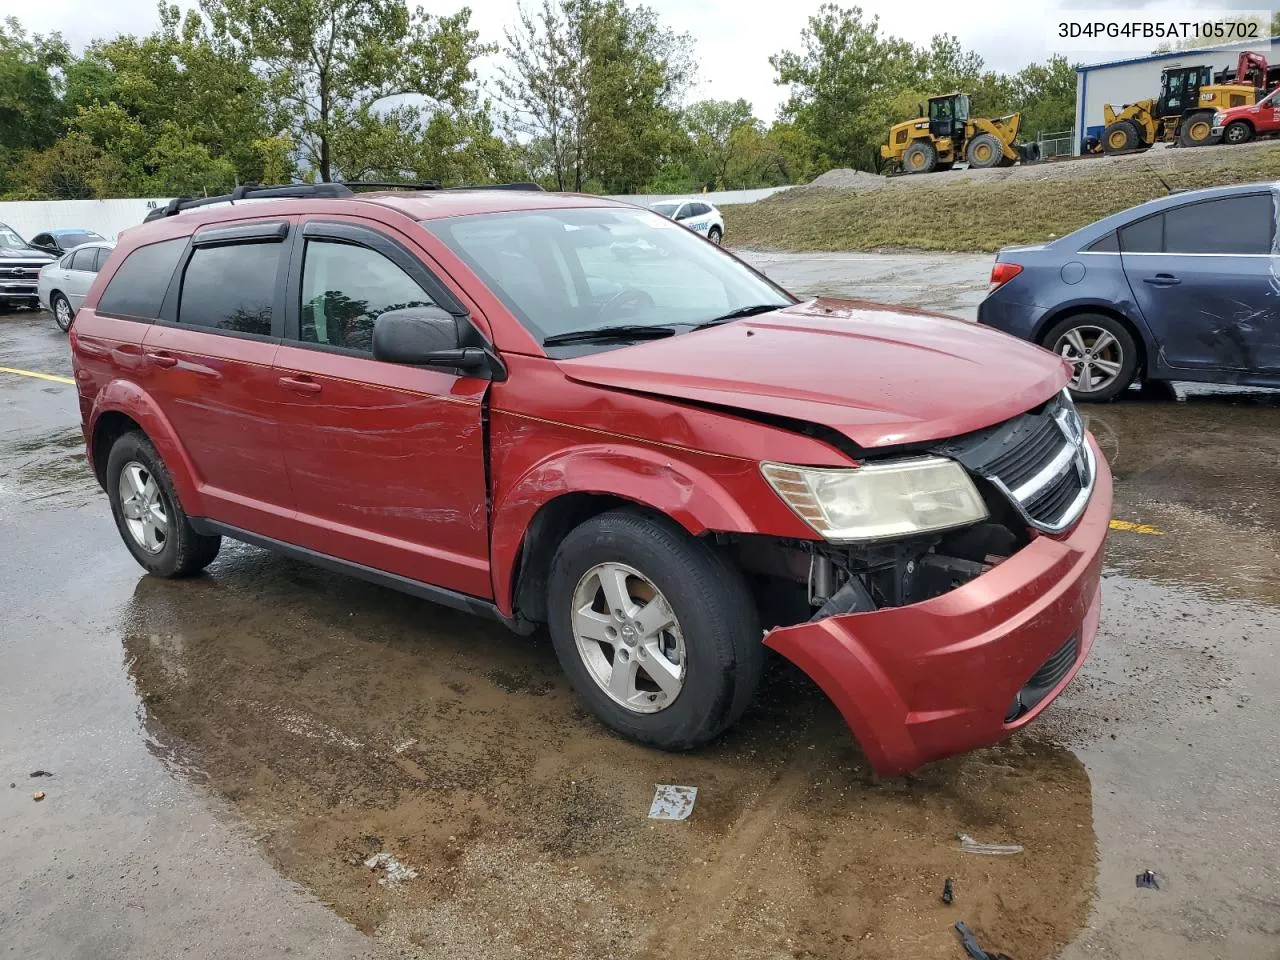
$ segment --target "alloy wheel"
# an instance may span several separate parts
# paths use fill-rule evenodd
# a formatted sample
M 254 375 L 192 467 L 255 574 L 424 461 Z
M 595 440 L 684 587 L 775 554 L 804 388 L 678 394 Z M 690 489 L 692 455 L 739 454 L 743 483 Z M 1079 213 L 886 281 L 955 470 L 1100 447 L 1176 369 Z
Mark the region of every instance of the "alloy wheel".
M 610 562 L 594 565 L 580 579 L 572 598 L 572 632 L 578 653 L 595 683 L 615 702 L 634 713 L 655 713 L 671 706 L 684 686 L 687 670 L 686 645 L 677 618 L 663 594 L 647 577 L 626 564 Z
M 1053 350 L 1069 361 L 1073 368 L 1071 387 L 1079 393 L 1095 393 L 1111 385 L 1121 373 L 1124 360 L 1122 348 L 1116 337 L 1102 327 L 1083 325 L 1066 330 L 1054 345 Z
M 54 307 L 55 317 L 58 324 L 63 330 L 69 329 L 72 319 L 72 313 L 68 302 L 60 296 L 56 299 Z
M 121 469 L 119 489 L 120 508 L 125 520 L 125 524 L 136 543 L 149 553 L 160 553 L 168 542 L 169 534 L 169 518 L 163 494 L 148 466 L 137 461 L 130 461 Z

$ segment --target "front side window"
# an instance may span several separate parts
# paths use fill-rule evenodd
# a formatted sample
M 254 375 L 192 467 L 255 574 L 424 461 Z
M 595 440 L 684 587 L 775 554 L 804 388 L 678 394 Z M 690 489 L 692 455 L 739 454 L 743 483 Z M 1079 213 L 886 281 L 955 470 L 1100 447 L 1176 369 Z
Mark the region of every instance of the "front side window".
M 183 276 L 177 320 L 180 325 L 212 328 L 228 332 L 270 336 L 281 245 L 277 243 L 240 243 L 222 246 L 199 247 L 194 251 Z
M 670 218 L 674 218 L 680 206 L 679 202 L 655 203 L 651 209 L 655 212 L 663 216 Z
M 131 252 L 113 276 L 102 296 L 97 309 L 100 313 L 137 319 L 154 320 L 159 314 L 160 308 L 177 264 L 187 244 L 187 238 L 178 238 L 137 248 Z
M 72 254 L 71 269 L 86 272 L 96 272 L 98 248 L 83 248 L 77 250 Z
M 451 247 L 538 340 L 616 325 L 668 327 L 683 332 L 735 312 L 781 308 L 794 302 L 786 293 L 698 235 L 654 213 L 629 207 L 557 209 L 474 215 L 424 221 L 424 226 Z
M 304 259 L 299 336 L 301 341 L 371 353 L 374 321 L 382 313 L 403 308 L 435 305 L 432 300 L 412 278 L 386 257 L 368 248 L 334 241 L 308 239 Z
M 1271 195 L 1267 193 L 1230 197 L 1188 204 L 1165 212 L 1165 252 L 1172 254 L 1185 253 L 1228 254 L 1271 254 L 1274 219 Z

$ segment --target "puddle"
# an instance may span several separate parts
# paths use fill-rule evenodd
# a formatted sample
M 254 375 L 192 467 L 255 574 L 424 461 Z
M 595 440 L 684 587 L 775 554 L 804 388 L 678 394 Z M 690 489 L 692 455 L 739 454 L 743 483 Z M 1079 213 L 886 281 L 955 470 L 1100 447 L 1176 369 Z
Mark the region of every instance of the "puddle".
M 0 501 L 45 507 L 81 505 L 93 499 L 102 492 L 87 463 L 82 433 L 77 427 L 8 441 L 0 472 Z
M 900 780 L 880 781 L 870 773 L 834 710 L 804 678 L 782 665 L 770 672 L 758 703 L 729 737 L 694 754 L 663 754 L 610 735 L 576 705 L 545 639 L 517 637 L 492 624 L 244 547 L 229 546 L 208 575 L 186 582 L 140 581 L 125 614 L 125 658 L 159 754 L 191 765 L 237 808 L 278 868 L 355 924 L 391 943 L 440 957 L 779 957 L 954 958 L 957 948 L 952 923 L 963 917 L 986 942 L 1022 960 L 1050 957 L 1082 927 L 1094 888 L 1094 840 L 1088 776 L 1070 751 L 1025 737 Z M 698 786 L 697 808 L 686 822 L 658 822 L 647 818 L 656 782 Z M 994 863 L 956 850 L 957 832 L 1025 845 L 1026 853 Z M 944 878 L 953 877 L 957 900 L 948 908 L 939 901 Z M 389 862 L 404 868 L 387 884 Z

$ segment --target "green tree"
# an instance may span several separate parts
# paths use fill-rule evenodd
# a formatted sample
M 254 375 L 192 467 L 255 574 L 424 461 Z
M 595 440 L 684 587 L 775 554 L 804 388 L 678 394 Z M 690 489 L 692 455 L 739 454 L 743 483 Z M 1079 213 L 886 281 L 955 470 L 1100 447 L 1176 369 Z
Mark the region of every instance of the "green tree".
M 1032 139 L 1041 134 L 1073 130 L 1076 107 L 1077 75 L 1074 66 L 1064 56 L 1054 55 L 1046 64 L 1034 63 L 1024 68 L 1012 78 L 1014 89 L 1014 99 L 1022 115 L 1023 138 Z
M 730 170 L 734 171 L 736 180 L 750 179 L 750 172 L 755 166 L 763 138 L 750 103 L 744 99 L 732 100 L 705 100 L 694 103 L 684 112 L 683 119 L 699 178 L 713 188 L 720 187 L 731 188 Z
M 52 145 L 63 130 L 64 108 L 61 99 L 60 71 L 70 59 L 69 52 L 59 33 L 46 36 L 27 34 L 16 18 L 6 17 L 0 24 L 0 192 L 4 189 L 9 176 L 9 168 L 21 151 L 40 150 Z
M 57 141 L 45 150 L 24 152 L 14 171 L 11 199 L 91 199 L 97 197 L 123 195 L 126 178 L 124 167 L 115 157 L 106 154 L 83 134 L 71 134 Z
M 524 151 L 527 168 L 547 170 L 547 181 L 558 189 L 582 190 L 592 186 L 614 193 L 630 192 L 649 182 L 681 143 L 677 105 L 693 73 L 689 38 L 664 28 L 651 8 L 629 6 L 622 0 L 544 0 L 536 11 L 521 7 L 519 23 L 505 32 L 507 64 L 500 68 L 496 95 L 509 133 L 528 145 Z
M 801 51 L 778 53 L 769 59 L 777 74 L 776 83 L 790 85 L 793 93 L 782 109 L 783 119 L 792 122 L 819 146 L 818 166 L 839 165 L 873 169 L 877 150 L 889 123 L 884 111 L 886 102 L 899 90 L 918 84 L 925 69 L 920 51 L 907 41 L 880 33 L 878 16 L 865 19 L 861 8 L 823 4 L 801 33 Z
M 473 61 L 493 49 L 480 43 L 466 8 L 450 16 L 431 16 L 418 7 L 411 12 L 402 0 L 202 0 L 202 7 L 218 34 L 255 63 L 278 109 L 281 124 L 289 128 L 306 161 L 324 181 L 350 177 L 351 170 L 395 176 L 403 164 L 417 171 L 466 148 L 487 126 L 486 110 L 474 91 Z M 435 125 L 434 156 L 415 155 L 412 140 L 439 115 L 452 115 L 453 123 Z

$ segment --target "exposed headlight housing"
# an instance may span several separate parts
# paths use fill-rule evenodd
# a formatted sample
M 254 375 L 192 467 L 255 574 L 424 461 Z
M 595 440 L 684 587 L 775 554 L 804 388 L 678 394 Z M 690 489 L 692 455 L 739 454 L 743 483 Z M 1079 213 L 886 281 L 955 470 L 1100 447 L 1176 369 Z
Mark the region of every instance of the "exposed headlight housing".
M 826 540 L 839 543 L 868 541 L 950 529 L 981 521 L 989 515 L 985 504 L 967 472 L 957 462 L 939 457 L 930 456 L 871 463 L 852 469 L 811 468 L 762 461 L 762 475 L 788 506 Z

